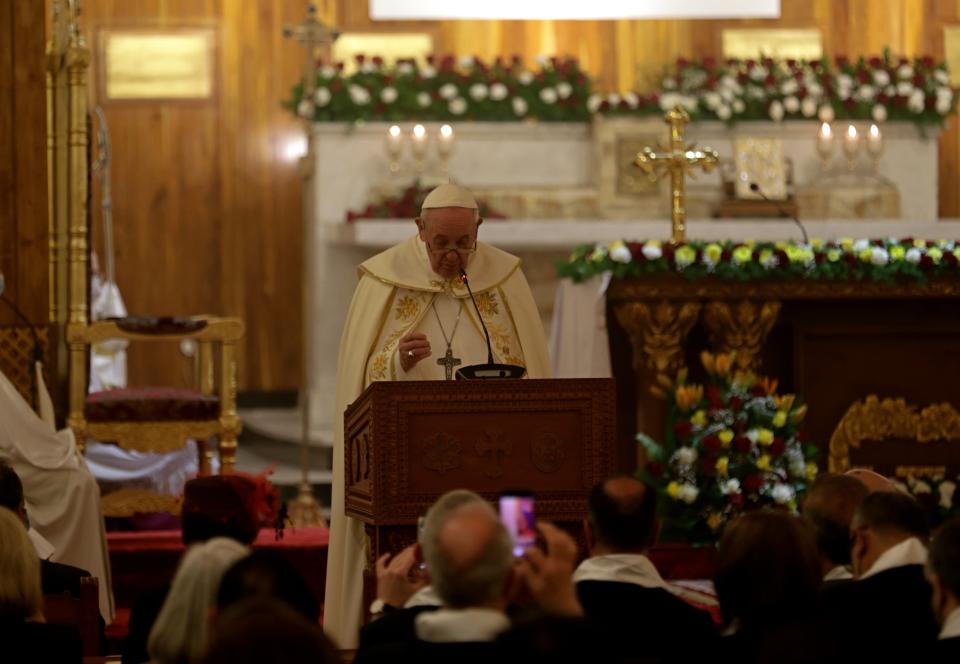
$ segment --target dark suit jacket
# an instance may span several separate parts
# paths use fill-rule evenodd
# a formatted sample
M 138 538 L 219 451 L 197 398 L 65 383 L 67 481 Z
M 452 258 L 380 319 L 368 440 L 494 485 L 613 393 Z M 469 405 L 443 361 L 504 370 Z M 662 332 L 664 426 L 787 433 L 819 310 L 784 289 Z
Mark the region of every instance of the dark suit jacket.
M 647 657 L 662 658 L 672 661 L 706 661 L 718 638 L 713 621 L 708 613 L 693 606 L 662 588 L 647 588 L 636 584 L 608 581 L 585 581 L 577 583 L 576 589 L 587 618 L 604 633 L 611 647 L 621 655 L 640 653 Z
M 365 625 L 360 629 L 358 648 L 358 653 L 362 651 L 392 643 L 411 643 L 416 640 L 415 623 L 416 616 L 427 611 L 436 611 L 439 607 L 434 606 L 419 606 L 393 610 Z
M 828 588 L 822 592 L 823 617 L 847 656 L 861 660 L 890 661 L 903 658 L 907 662 L 935 639 L 939 631 L 931 606 L 931 589 L 924 576 L 922 565 L 907 565 L 883 571 L 867 578 Z
M 141 664 L 148 661 L 147 646 L 148 637 L 170 590 L 170 585 L 168 584 L 143 593 L 131 610 L 128 626 L 128 632 L 123 647 L 122 664 Z
M 930 648 L 927 661 L 940 663 L 941 662 L 956 662 L 960 661 L 960 637 L 955 637 L 951 638 L 941 639 L 935 641 Z
M 41 560 L 41 574 L 42 592 L 46 595 L 56 595 L 69 594 L 76 598 L 80 597 L 80 579 L 92 575 L 85 570 L 72 566 L 47 560 Z
M 81 637 L 76 629 L 68 626 L 18 621 L 14 622 L 0 623 L 0 660 L 14 664 L 29 664 L 35 662 L 66 663 L 81 663 L 83 658 Z
M 409 662 L 419 664 L 489 664 L 497 661 L 499 649 L 494 642 L 430 643 L 418 640 L 406 642 L 387 643 L 358 650 L 353 664 L 397 664 L 401 662 Z
M 838 644 L 832 640 L 830 632 L 817 622 L 816 615 L 806 619 L 771 623 L 758 629 L 746 629 L 735 634 L 721 638 L 719 646 L 716 651 L 716 662 L 737 662 L 741 664 L 815 664 L 841 662 Z

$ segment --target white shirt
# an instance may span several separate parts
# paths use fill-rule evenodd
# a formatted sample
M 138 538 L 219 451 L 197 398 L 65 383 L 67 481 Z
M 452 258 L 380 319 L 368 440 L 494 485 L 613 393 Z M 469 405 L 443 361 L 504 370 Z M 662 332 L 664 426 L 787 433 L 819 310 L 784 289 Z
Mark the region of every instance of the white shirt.
M 438 610 L 419 614 L 415 619 L 416 636 L 423 641 L 435 643 L 480 642 L 492 641 L 502 632 L 509 628 L 510 623 L 504 612 L 482 608 L 451 609 L 443 608 Z
M 890 569 L 915 564 L 924 565 L 927 560 L 927 549 L 917 537 L 910 537 L 884 552 L 866 572 L 858 578 L 864 579 Z
M 960 608 L 956 608 L 949 614 L 944 622 L 938 638 L 941 639 L 960 637 Z
M 421 588 L 410 597 L 404 605 L 404 608 L 418 607 L 423 606 L 442 606 L 443 603 L 431 585 L 427 585 Z
M 601 581 L 630 583 L 647 588 L 661 588 L 682 599 L 704 606 L 717 606 L 716 598 L 704 590 L 684 587 L 666 582 L 651 561 L 643 554 L 609 554 L 594 556 L 583 561 L 574 572 L 573 579 L 575 584 L 581 581 Z
M 849 580 L 853 578 L 853 576 L 849 568 L 844 565 L 838 565 L 833 568 L 822 577 L 824 582 L 843 580 Z

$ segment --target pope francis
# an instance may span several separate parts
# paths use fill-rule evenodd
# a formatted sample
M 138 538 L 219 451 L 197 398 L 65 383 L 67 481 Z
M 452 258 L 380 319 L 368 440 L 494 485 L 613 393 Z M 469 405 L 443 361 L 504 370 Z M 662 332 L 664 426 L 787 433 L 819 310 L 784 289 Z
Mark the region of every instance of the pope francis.
M 461 267 L 468 273 L 479 311 L 490 335 L 495 362 L 525 366 L 527 378 L 549 378 L 548 347 L 538 312 L 518 258 L 477 240 L 477 232 L 482 222 L 476 201 L 468 190 L 456 184 L 441 184 L 426 197 L 416 222 L 418 235 L 367 260 L 359 267 L 359 279 L 342 335 L 338 361 L 336 434 L 333 464 L 333 491 L 324 616 L 325 631 L 336 639 L 341 648 L 355 648 L 362 615 L 362 575 L 366 557 L 363 525 L 344 515 L 343 411 L 371 382 L 381 380 L 451 380 L 457 367 L 487 362 L 487 346 L 479 318 L 460 276 Z

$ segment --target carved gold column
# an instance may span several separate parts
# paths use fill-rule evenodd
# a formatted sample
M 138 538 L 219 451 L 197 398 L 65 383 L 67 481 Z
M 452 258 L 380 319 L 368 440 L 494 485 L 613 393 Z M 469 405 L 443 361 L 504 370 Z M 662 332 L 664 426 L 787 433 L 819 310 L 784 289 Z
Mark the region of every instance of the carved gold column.
M 782 304 L 776 301 L 763 301 L 741 300 L 739 301 L 714 301 L 706 304 L 703 313 L 703 320 L 708 332 L 710 344 L 716 352 L 727 353 L 736 352 L 736 369 L 747 371 L 759 369 L 759 354 L 768 335 L 775 323 Z
M 220 422 L 222 429 L 219 445 L 220 470 L 221 474 L 232 472 L 235 467 L 237 440 L 242 428 L 236 410 L 237 370 L 236 359 L 237 343 L 235 339 L 227 339 L 222 342 L 219 388 L 219 396 L 221 408 Z

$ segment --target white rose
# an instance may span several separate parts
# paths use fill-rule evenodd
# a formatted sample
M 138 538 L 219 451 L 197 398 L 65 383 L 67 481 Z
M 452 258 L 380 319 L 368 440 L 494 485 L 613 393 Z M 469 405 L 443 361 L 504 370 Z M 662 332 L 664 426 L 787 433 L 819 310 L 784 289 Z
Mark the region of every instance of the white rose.
M 627 103 L 630 108 L 636 108 L 639 104 L 639 97 L 633 92 L 628 92 L 623 95 L 623 100 L 627 102 Z
M 596 113 L 603 100 L 598 94 L 592 94 L 588 99 L 587 103 L 587 107 L 589 112 Z
M 900 81 L 896 86 L 896 93 L 902 96 L 909 96 L 913 93 L 915 89 L 912 83 L 908 81 Z
M 662 82 L 661 87 L 666 90 L 672 90 L 676 89 L 677 85 L 676 80 L 672 77 L 665 77 Z
M 807 86 L 807 90 L 809 95 L 818 98 L 822 96 L 823 92 L 823 88 L 818 82 L 814 81 Z
M 527 114 L 528 108 L 528 104 L 523 98 L 519 97 L 515 97 L 511 100 L 513 111 L 517 116 L 523 116 Z
M 522 85 L 527 86 L 534 80 L 534 76 L 532 72 L 526 70 L 521 72 L 518 76 L 518 80 Z
M 760 100 L 765 99 L 767 95 L 763 89 L 755 86 L 750 86 L 747 90 L 747 96 L 752 99 L 756 100 Z
M 940 115 L 945 115 L 949 113 L 951 108 L 951 100 L 944 98 L 938 98 L 935 103 L 935 108 L 936 112 Z
M 428 64 L 419 69 L 419 73 L 422 78 L 426 79 L 430 79 L 435 77 L 437 72 L 435 68 Z
M 889 264 L 889 255 L 886 249 L 882 247 L 874 247 L 871 252 L 870 261 L 873 265 L 882 266 Z
M 752 80 L 756 81 L 760 81 L 764 80 L 768 76 L 768 72 L 766 68 L 761 65 L 757 65 L 750 71 L 749 76 Z
M 897 73 L 898 78 L 903 80 L 907 79 L 911 79 L 914 75 L 914 71 L 912 67 L 908 64 L 904 64 L 898 68 Z
M 417 94 L 417 102 L 420 107 L 425 108 L 431 105 L 432 100 L 431 95 L 427 92 L 424 91 Z
M 713 92 L 708 92 L 703 96 L 703 100 L 706 107 L 711 110 L 716 110 L 723 102 L 723 97 L 719 93 Z
M 365 62 L 359 66 L 360 72 L 370 74 L 368 73 L 373 73 L 377 71 L 377 67 L 371 62 Z
M 773 269 L 779 265 L 779 258 L 776 254 L 771 252 L 769 255 L 764 256 L 761 260 L 761 265 L 766 269 Z
M 806 97 L 801 104 L 801 112 L 804 117 L 813 117 L 817 112 L 817 104 L 815 100 L 810 97 Z
M 945 481 L 939 485 L 940 501 L 940 506 L 948 510 L 953 507 L 953 499 L 956 489 L 956 483 L 949 481 Z
M 799 86 L 795 78 L 790 77 L 781 85 L 780 90 L 782 95 L 787 96 L 793 95 L 799 90 Z
M 941 69 L 937 69 L 934 73 L 934 77 L 937 82 L 943 85 L 949 85 L 949 74 L 945 70 Z
M 863 85 L 857 90 L 857 95 L 860 100 L 867 101 L 871 101 L 876 95 L 876 90 L 873 86 L 867 85 Z
M 615 243 L 609 251 L 609 256 L 612 261 L 625 264 L 631 262 L 632 256 L 628 247 L 622 242 Z
M 675 93 L 667 93 L 660 96 L 660 106 L 662 111 L 669 111 L 679 104 L 680 95 Z
M 683 465 L 690 465 L 696 462 L 698 455 L 696 450 L 692 447 L 686 446 L 682 446 L 675 451 L 673 455 L 673 460 L 677 463 Z
M 678 498 L 689 504 L 691 504 L 695 502 L 698 496 L 699 490 L 694 485 L 688 484 L 684 484 L 679 487 L 680 489 L 678 496 Z
M 880 104 L 878 104 L 873 107 L 871 112 L 871 116 L 875 122 L 881 123 L 887 120 L 887 111 L 886 107 Z
M 380 95 L 381 100 L 386 104 L 391 104 L 396 101 L 398 97 L 398 93 L 396 89 L 391 86 L 387 86 L 381 90 Z
M 332 79 L 336 74 L 336 70 L 332 67 L 328 65 L 324 65 L 324 66 L 320 68 L 320 75 L 325 79 Z
M 742 100 L 738 99 L 732 103 L 732 108 L 735 113 L 743 113 L 745 110 L 745 104 Z
M 348 92 L 352 102 L 357 105 L 364 105 L 370 102 L 371 96 L 369 91 L 364 87 L 353 84 L 352 83 L 348 88 Z
M 315 95 L 315 101 L 316 105 L 320 107 L 324 107 L 330 102 L 331 98 L 331 93 L 328 87 L 321 87 L 316 90 Z
M 783 104 L 779 101 L 774 100 L 770 105 L 768 112 L 770 117 L 773 121 L 778 122 L 782 120 L 784 116 L 784 108 Z
M 936 90 L 936 95 L 937 99 L 946 99 L 948 102 L 953 100 L 953 92 L 950 88 L 946 87 L 938 87 Z
M 887 71 L 882 69 L 878 69 L 880 70 L 875 70 L 872 74 L 872 78 L 875 85 L 879 87 L 884 87 L 890 83 L 890 77 Z
M 697 98 L 691 95 L 681 95 L 679 99 L 680 103 L 688 113 L 695 112 L 698 108 L 698 102 Z
M 795 491 L 791 486 L 782 483 L 778 483 L 771 489 L 770 494 L 776 503 L 781 504 L 786 504 L 793 500 L 795 496 Z
M 455 115 L 461 115 L 465 113 L 467 109 L 467 101 L 461 97 L 457 97 L 449 101 L 448 107 L 450 112 Z
M 491 99 L 498 101 L 505 99 L 508 94 L 508 89 L 503 83 L 497 82 L 490 86 L 490 95 Z
M 858 254 L 866 249 L 870 248 L 870 241 L 864 238 L 860 238 L 855 241 L 852 246 L 853 251 Z
M 534 61 L 538 66 L 542 68 L 547 64 L 549 60 L 547 56 L 543 54 L 539 54 L 534 57 Z
M 922 113 L 925 106 L 925 96 L 922 90 L 916 89 L 910 96 L 907 102 L 907 106 L 909 110 L 916 114 Z
M 800 101 L 796 96 L 791 96 L 784 99 L 783 104 L 785 111 L 789 113 L 797 113 L 800 109 Z
M 660 244 L 649 241 L 643 245 L 641 252 L 647 260 L 656 260 L 662 257 L 662 250 Z
M 621 101 L 621 96 L 617 93 L 610 93 L 607 97 L 607 101 L 610 106 L 615 106 L 619 105 Z
M 724 105 L 720 105 L 716 110 L 716 114 L 718 118 L 722 121 L 726 121 L 730 119 L 732 114 L 730 106 Z
M 565 99 L 569 98 L 573 90 L 572 85 L 566 81 L 562 81 L 557 84 L 556 89 L 558 94 L 561 99 Z
M 458 96 L 458 90 L 457 86 L 452 83 L 445 83 L 439 90 L 440 97 L 446 100 L 450 100 Z
M 396 68 L 398 74 L 403 75 L 409 75 L 414 72 L 414 68 L 412 64 L 405 61 L 406 62 L 399 63 Z
M 539 97 L 544 103 L 549 104 L 553 104 L 557 101 L 558 97 L 558 93 L 553 87 L 547 87 L 540 90 Z
M 469 91 L 470 97 L 478 101 L 485 99 L 489 93 L 488 87 L 483 83 L 478 82 L 470 86 Z
M 305 119 L 312 119 L 314 115 L 314 104 L 308 99 L 303 99 L 298 103 L 297 110 L 298 116 Z
M 471 68 L 475 65 L 475 61 L 473 56 L 466 55 L 468 56 L 462 56 L 458 59 L 458 63 L 461 68 L 467 69 Z
M 725 495 L 731 495 L 740 493 L 741 486 L 739 480 L 735 478 L 730 478 L 721 484 L 721 492 Z
M 909 263 L 916 265 L 920 262 L 922 257 L 922 253 L 920 249 L 915 247 L 911 247 L 913 248 L 908 249 L 904 257 L 904 260 Z
M 828 105 L 824 105 L 819 108 L 818 114 L 818 119 L 822 122 L 826 122 L 828 123 L 833 121 L 835 116 L 834 111 L 832 107 Z

